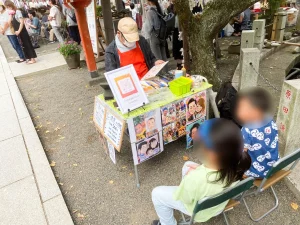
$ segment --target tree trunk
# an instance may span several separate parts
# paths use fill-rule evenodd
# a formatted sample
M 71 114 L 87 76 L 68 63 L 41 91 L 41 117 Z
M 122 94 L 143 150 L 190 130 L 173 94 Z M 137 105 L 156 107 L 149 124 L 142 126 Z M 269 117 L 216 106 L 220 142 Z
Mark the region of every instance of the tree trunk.
M 110 1 L 105 0 L 101 0 L 102 10 L 104 22 L 104 27 L 107 44 L 110 44 L 113 40 L 115 35 L 114 34 L 113 24 L 112 19 L 112 15 Z
M 207 3 L 201 16 L 194 17 L 191 12 L 189 6 L 189 1 L 185 0 L 174 0 L 176 11 L 179 17 L 179 21 L 182 28 L 186 33 L 191 52 L 192 64 L 192 74 L 199 74 L 205 76 L 208 80 L 208 81 L 214 85 L 214 90 L 218 90 L 220 86 L 221 82 L 216 69 L 216 61 L 214 54 L 213 39 L 217 36 L 220 31 L 228 22 L 233 17 L 242 12 L 250 6 L 254 4 L 257 0 L 212 0 Z

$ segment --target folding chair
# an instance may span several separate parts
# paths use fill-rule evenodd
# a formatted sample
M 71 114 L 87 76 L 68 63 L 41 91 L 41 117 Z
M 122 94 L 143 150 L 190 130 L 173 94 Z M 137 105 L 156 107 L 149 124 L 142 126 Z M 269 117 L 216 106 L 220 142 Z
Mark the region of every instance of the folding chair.
M 195 207 L 192 215 L 190 219 L 188 220 L 186 219 L 184 214 L 181 211 L 182 221 L 177 224 L 180 225 L 192 225 L 194 222 L 194 218 L 197 213 L 201 213 L 201 211 L 218 205 L 228 200 L 229 200 L 229 202 L 221 213 L 223 214 L 226 224 L 229 225 L 229 223 L 226 215 L 225 212 L 230 210 L 234 207 L 238 205 L 243 198 L 245 192 L 251 188 L 253 184 L 254 180 L 254 178 L 250 177 L 246 179 L 242 181 L 241 181 L 233 187 L 227 188 L 223 191 L 220 193 L 213 196 L 207 197 L 204 198 L 199 201 L 198 202 Z M 232 199 L 237 196 L 241 196 L 236 199 Z
M 247 193 L 246 193 L 245 197 L 251 195 L 257 195 L 265 190 L 269 188 L 271 188 L 273 195 L 275 199 L 275 206 L 267 212 L 261 216 L 257 218 L 254 218 L 246 202 L 245 198 L 243 198 L 243 201 L 246 207 L 248 212 L 251 219 L 256 222 L 259 221 L 266 216 L 276 209 L 278 206 L 278 199 L 274 189 L 273 186 L 275 184 L 290 174 L 298 162 L 300 158 L 300 149 L 299 149 L 294 152 L 284 157 L 277 161 L 269 171 L 264 179 L 257 179 L 254 181 L 254 185 L 257 189 L 254 191 Z M 291 163 L 291 167 L 287 170 L 282 169 L 290 165 Z

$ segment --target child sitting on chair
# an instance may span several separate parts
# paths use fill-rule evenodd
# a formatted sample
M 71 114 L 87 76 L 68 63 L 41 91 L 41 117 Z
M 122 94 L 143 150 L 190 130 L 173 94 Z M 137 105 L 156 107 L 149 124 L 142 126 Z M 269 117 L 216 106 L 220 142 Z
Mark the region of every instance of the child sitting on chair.
M 201 152 L 201 160 L 205 163 L 200 165 L 192 162 L 186 162 L 182 170 L 183 178 L 179 186 L 164 186 L 156 187 L 152 192 L 152 200 L 159 220 L 153 221 L 152 225 L 176 225 L 177 221 L 174 217 L 174 209 L 178 210 L 188 215 L 192 215 L 194 208 L 198 201 L 205 197 L 214 195 L 222 192 L 225 188 L 236 184 L 236 182 L 242 179 L 244 172 L 248 170 L 251 164 L 251 160 L 249 156 L 246 152 L 242 151 L 243 147 L 243 141 L 241 133 L 238 127 L 231 121 L 223 119 L 212 119 L 204 122 L 198 130 L 199 152 Z M 224 209 L 228 202 L 227 201 L 217 206 L 212 207 L 202 211 L 194 217 L 196 222 L 204 222 L 217 215 Z
M 249 176 L 257 178 L 264 178 L 272 166 L 278 159 L 278 132 L 276 124 L 270 115 L 272 109 L 271 98 L 270 94 L 262 88 L 257 88 L 257 87 L 240 91 L 238 95 L 236 113 L 237 119 L 243 125 L 242 132 L 244 140 L 244 151 L 248 152 L 252 160 L 252 164 L 249 170 L 245 174 L 245 176 Z

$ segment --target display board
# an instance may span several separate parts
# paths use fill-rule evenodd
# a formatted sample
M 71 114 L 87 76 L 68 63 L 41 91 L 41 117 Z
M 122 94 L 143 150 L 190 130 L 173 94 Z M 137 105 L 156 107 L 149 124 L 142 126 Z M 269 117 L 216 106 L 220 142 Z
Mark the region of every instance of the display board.
M 99 54 L 98 41 L 98 35 L 96 21 L 95 3 L 95 0 L 91 0 L 90 6 L 86 7 L 86 13 L 88 28 L 92 45 L 92 47 L 94 54 L 95 54 L 97 58 Z
M 119 118 L 111 112 L 107 110 L 105 118 L 104 131 L 104 135 L 117 150 L 120 151 L 121 146 L 124 132 L 125 125 L 125 121 Z
M 104 74 L 112 92 L 118 104 L 120 111 L 124 114 L 136 109 L 142 106 L 147 104 L 149 102 L 140 82 L 137 75 L 135 70 L 132 64 L 127 66 L 114 70 L 104 73 Z
M 94 110 L 93 118 L 96 128 L 102 133 L 104 132 L 104 128 L 105 118 L 106 110 L 104 105 L 98 97 L 95 97 Z

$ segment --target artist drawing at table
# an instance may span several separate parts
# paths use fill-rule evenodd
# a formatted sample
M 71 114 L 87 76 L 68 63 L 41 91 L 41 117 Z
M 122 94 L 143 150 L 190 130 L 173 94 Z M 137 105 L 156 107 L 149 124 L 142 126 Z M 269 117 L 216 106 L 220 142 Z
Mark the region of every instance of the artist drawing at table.
M 117 34 L 115 38 L 106 49 L 105 60 L 105 68 L 106 72 L 128 65 L 133 64 L 139 78 L 142 79 L 145 75 L 153 66 L 158 65 L 165 62 L 161 60 L 158 60 L 153 54 L 148 43 L 143 36 L 139 36 L 137 24 L 131 17 L 126 17 L 121 19 L 118 23 L 118 29 Z

